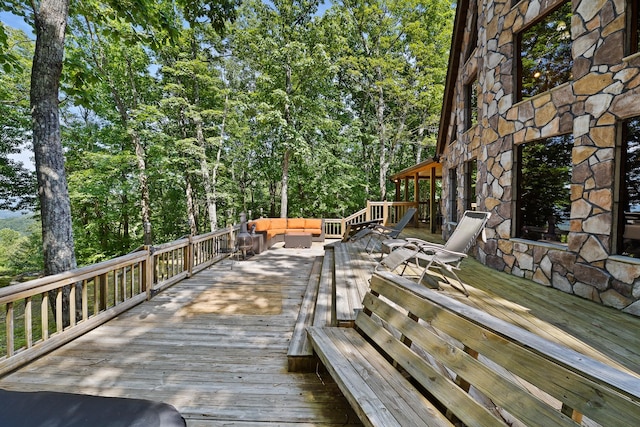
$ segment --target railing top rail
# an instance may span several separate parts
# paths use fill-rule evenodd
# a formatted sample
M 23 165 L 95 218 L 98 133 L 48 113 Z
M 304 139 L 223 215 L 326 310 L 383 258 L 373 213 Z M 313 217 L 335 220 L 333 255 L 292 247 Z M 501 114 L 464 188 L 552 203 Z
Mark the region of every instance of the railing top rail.
M 228 234 L 232 231 L 239 229 L 239 226 L 232 226 L 210 232 L 204 234 L 198 235 L 192 237 L 192 242 L 194 243 L 206 240 L 211 238 L 216 237 L 222 236 Z
M 30 295 L 44 292 L 103 274 L 118 268 L 147 260 L 147 251 L 143 250 L 129 254 L 110 260 L 72 270 L 54 275 L 47 276 L 22 283 L 4 287 L 0 289 L 0 304 L 15 300 L 16 296 L 25 297 Z
M 348 222 L 353 220 L 358 217 L 366 214 L 367 210 L 367 208 L 364 208 L 359 211 L 345 218 L 344 217 L 345 222 Z
M 190 242 L 188 238 L 184 238 L 177 240 L 159 245 L 157 246 L 153 246 L 153 250 L 155 254 L 157 254 L 175 249 L 188 246 Z
M 410 201 L 370 201 L 369 204 L 373 206 L 385 206 L 383 205 L 390 206 L 412 206 L 416 205 L 416 202 Z

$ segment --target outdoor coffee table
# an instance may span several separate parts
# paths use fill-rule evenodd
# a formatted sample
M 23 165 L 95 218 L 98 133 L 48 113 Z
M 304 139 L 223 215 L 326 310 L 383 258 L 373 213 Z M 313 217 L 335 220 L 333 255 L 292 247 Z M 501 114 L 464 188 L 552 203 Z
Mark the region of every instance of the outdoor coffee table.
M 285 247 L 288 248 L 310 248 L 312 240 L 312 234 L 308 232 L 301 232 L 291 231 L 286 233 L 284 237 Z

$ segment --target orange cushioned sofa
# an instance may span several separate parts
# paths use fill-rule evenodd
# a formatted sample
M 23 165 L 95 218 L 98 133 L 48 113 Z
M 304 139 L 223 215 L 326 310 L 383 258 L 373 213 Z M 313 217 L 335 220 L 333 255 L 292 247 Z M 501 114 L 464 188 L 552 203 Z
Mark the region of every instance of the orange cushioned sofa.
M 276 243 L 284 241 L 284 235 L 289 232 L 294 231 L 311 233 L 312 241 L 324 241 L 325 237 L 324 228 L 324 223 L 323 219 L 298 218 L 261 218 L 248 223 L 249 230 L 255 224 L 255 232 L 265 234 L 265 247 L 268 248 Z

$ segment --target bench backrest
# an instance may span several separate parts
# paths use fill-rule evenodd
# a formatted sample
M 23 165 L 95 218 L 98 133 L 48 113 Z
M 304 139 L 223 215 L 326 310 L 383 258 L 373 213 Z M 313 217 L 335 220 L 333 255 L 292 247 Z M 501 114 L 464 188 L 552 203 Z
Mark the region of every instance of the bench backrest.
M 398 366 L 416 381 L 447 410 L 465 424 L 493 426 L 518 420 L 528 426 L 578 425 L 583 415 L 605 426 L 640 425 L 640 378 L 616 369 L 461 303 L 440 293 L 422 287 L 407 279 L 385 272 L 377 272 L 372 278 L 370 291 L 363 300 L 364 311 L 358 314 L 355 326 Z M 489 411 L 487 402 L 493 402 L 495 409 Z

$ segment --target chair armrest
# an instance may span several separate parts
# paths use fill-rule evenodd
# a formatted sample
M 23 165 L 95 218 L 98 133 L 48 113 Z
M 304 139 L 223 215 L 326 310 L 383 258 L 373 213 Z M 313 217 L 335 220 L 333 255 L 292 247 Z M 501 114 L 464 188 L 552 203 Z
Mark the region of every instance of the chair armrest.
M 418 244 L 425 247 L 432 247 L 441 248 L 445 245 L 427 241 L 422 239 L 409 237 L 404 240 L 406 240 L 413 243 Z
M 468 254 L 453 251 L 445 249 L 441 247 L 432 246 L 426 245 L 420 245 L 420 251 L 428 255 L 434 255 L 440 253 L 450 255 L 457 256 L 461 258 L 466 258 Z

